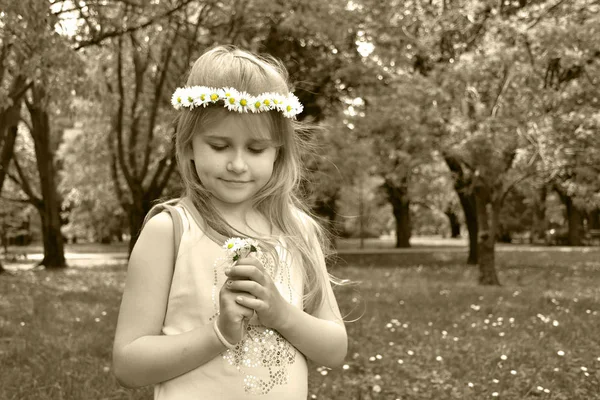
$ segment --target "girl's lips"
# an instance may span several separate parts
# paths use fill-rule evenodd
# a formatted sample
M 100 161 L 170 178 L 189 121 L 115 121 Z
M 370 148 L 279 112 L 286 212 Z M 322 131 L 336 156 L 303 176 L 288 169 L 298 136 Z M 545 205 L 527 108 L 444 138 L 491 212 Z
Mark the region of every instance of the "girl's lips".
M 233 180 L 229 180 L 221 178 L 221 180 L 227 183 L 234 184 L 244 184 L 252 182 L 250 181 L 245 181 Z

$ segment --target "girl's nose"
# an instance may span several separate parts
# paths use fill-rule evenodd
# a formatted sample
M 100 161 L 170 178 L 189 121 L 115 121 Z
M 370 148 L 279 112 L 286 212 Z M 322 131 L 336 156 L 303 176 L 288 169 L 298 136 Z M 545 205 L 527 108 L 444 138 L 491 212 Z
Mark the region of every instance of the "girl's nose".
M 232 160 L 231 159 L 227 165 L 227 170 L 230 172 L 239 173 L 237 174 L 245 172 L 248 168 L 247 164 L 244 159 L 242 155 L 240 152 L 236 152 L 235 156 Z

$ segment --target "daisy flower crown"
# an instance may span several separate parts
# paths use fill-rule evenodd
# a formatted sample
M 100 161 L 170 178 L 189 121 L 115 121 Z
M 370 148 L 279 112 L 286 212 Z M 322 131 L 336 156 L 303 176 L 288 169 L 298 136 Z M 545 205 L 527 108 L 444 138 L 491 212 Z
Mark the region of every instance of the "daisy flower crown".
M 275 110 L 283 113 L 284 117 L 289 118 L 293 118 L 302 112 L 303 107 L 298 98 L 291 93 L 284 95 L 270 92 L 261 94 L 257 96 L 253 96 L 245 92 L 241 92 L 233 88 L 213 88 L 204 86 L 178 87 L 173 94 L 171 102 L 176 111 L 185 108 L 192 110 L 198 107 L 204 107 L 222 102 L 229 111 L 233 111 L 241 113 L 250 112 L 257 113 Z

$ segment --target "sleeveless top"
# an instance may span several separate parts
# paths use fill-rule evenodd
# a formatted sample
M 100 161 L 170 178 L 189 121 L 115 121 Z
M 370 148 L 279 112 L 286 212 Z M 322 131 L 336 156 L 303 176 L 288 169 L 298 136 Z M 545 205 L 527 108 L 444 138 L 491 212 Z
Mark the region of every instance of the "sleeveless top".
M 201 399 L 205 400 L 252 399 L 262 400 L 279 399 L 307 399 L 308 375 L 306 357 L 275 330 L 262 326 L 255 315 L 248 323 L 243 339 L 234 348 L 226 350 L 208 362 L 191 371 L 155 386 L 154 393 L 155 400 L 182 400 Z M 174 270 L 162 332 L 165 335 L 176 335 L 213 322 L 219 316 L 219 292 L 226 279 L 224 268 L 232 264 L 215 233 L 206 228 L 201 217 L 189 199 L 183 199 L 175 208 L 182 218 L 182 235 L 176 258 Z M 275 266 L 275 259 L 264 251 L 260 258 L 283 298 L 296 307 L 303 309 L 302 299 L 303 291 L 302 275 L 297 265 L 291 264 L 290 259 L 283 246 L 277 246 L 279 265 Z

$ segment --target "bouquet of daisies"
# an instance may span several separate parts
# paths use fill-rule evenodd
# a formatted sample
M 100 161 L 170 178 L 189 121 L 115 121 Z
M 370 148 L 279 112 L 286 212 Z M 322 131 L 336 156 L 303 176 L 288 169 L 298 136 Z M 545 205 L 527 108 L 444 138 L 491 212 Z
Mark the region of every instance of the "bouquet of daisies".
M 259 246 L 257 241 L 252 239 L 244 239 L 236 237 L 228 239 L 223 246 L 229 256 L 233 262 L 237 261 L 238 259 L 247 257 L 250 253 L 257 253 L 258 256 L 262 251 Z

